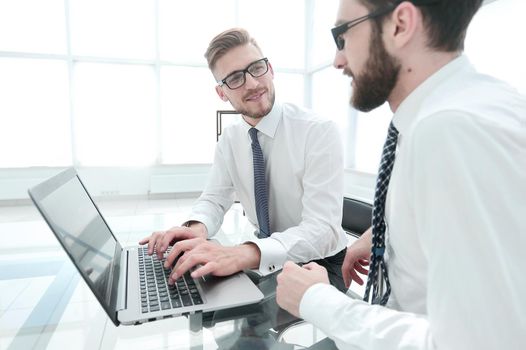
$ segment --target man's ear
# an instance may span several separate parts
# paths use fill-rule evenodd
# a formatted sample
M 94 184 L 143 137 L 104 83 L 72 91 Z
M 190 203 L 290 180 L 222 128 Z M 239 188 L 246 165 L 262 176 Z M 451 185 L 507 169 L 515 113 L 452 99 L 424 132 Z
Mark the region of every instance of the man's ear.
M 268 62 L 269 68 L 272 78 L 274 78 L 274 73 L 273 68 L 270 62 Z
M 419 24 L 422 21 L 422 16 L 420 10 L 415 5 L 408 1 L 401 3 L 393 12 L 390 20 L 384 29 L 389 38 L 392 43 L 393 47 L 399 49 L 404 47 L 414 38 L 416 30 Z
M 228 98 L 224 92 L 221 86 L 217 85 L 216 86 L 215 88 L 216 92 L 221 99 L 222 100 L 225 102 L 229 101 Z

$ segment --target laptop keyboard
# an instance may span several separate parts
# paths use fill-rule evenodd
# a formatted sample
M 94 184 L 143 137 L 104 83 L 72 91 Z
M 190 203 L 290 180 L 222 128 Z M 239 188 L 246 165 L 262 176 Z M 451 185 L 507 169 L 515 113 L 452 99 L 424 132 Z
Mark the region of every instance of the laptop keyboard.
M 173 286 L 167 283 L 171 269 L 165 269 L 163 265 L 165 260 L 159 260 L 155 254 L 148 256 L 146 247 L 140 247 L 138 252 L 141 301 L 141 307 L 142 313 L 151 312 L 187 306 L 204 304 L 202 298 L 194 281 L 188 272 L 177 280 Z

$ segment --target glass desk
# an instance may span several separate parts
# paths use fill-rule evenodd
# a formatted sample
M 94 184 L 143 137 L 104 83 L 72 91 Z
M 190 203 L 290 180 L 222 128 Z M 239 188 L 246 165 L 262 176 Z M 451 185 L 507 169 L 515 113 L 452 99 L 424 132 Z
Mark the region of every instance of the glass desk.
M 328 349 L 336 347 L 326 347 L 333 342 L 322 341 L 325 337 L 323 333 L 307 323 L 293 316 L 278 306 L 275 300 L 275 290 L 276 286 L 275 275 L 257 282 L 258 287 L 264 292 L 265 298 L 257 304 L 202 314 L 196 314 L 188 316 L 190 335 L 195 339 L 191 349 L 203 349 L 202 334 L 203 330 L 211 330 L 218 349 L 304 349 L 318 343 Z
M 34 207 L 20 208 L 13 208 L 27 219 L 0 222 L 0 236 L 4 237 L 0 255 L 0 350 L 51 349 L 122 349 L 126 350 L 197 349 L 304 349 L 324 339 L 325 335 L 308 323 L 300 322 L 275 304 L 275 280 L 271 278 L 259 281 L 258 285 L 266 297 L 258 304 L 207 314 L 197 314 L 186 317 L 169 318 L 136 326 L 123 326 L 115 327 L 63 251 Z M 193 199 L 183 200 L 102 202 L 103 213 L 107 212 L 110 225 L 123 245 L 134 245 L 149 232 L 167 227 L 173 223 L 185 221 L 182 210 L 190 207 Z M 219 236 L 225 243 L 236 244 L 244 241 L 253 233 L 253 227 L 246 222 L 241 208 L 234 206 L 227 215 Z M 331 349 L 334 345 L 321 342 L 315 349 Z M 7 213 L 2 207 L 2 215 Z M 174 208 L 180 209 L 174 213 Z
M 61 254 L 53 258 L 48 256 L 40 260 L 15 262 L 11 261 L 9 266 L 0 262 L 0 267 L 4 274 L 11 272 L 20 278 L 5 283 L 0 280 L 0 302 L 9 303 L 10 293 L 20 292 L 12 308 L 0 314 L 0 349 L 62 349 L 66 346 L 70 349 L 249 349 L 305 349 L 315 344 L 312 349 L 335 349 L 334 345 L 321 331 L 289 314 L 277 305 L 275 299 L 275 275 L 256 282 L 265 296 L 261 303 L 209 313 L 199 313 L 151 322 L 140 325 L 115 327 L 69 260 Z

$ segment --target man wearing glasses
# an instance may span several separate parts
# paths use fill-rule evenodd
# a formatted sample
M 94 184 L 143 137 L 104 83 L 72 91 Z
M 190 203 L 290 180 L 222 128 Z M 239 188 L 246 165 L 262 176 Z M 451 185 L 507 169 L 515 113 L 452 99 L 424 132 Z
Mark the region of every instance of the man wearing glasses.
M 148 245 L 149 253 L 156 251 L 160 257 L 170 244 L 176 243 L 165 261 L 169 267 L 180 253 L 185 252 L 178 260 L 170 277 L 172 282 L 195 265 L 201 265 L 191 273 L 194 278 L 207 274 L 226 275 L 252 268 L 264 276 L 280 270 L 285 260 L 300 262 L 316 261 L 328 269 L 331 283 L 341 290 L 345 289 L 341 271 L 347 240 L 341 226 L 343 198 L 343 151 L 338 129 L 333 122 L 321 119 L 311 112 L 293 105 L 275 101 L 272 66 L 252 37 L 244 29 L 231 29 L 220 34 L 211 41 L 205 56 L 217 82 L 216 91 L 221 99 L 229 102 L 242 116 L 238 122 L 225 128 L 216 148 L 215 157 L 206 188 L 195 204 L 188 221 L 181 227 L 174 227 L 165 232 L 156 232 L 139 243 Z M 225 247 L 207 240 L 219 230 L 225 213 L 232 205 L 234 192 L 240 201 L 250 222 L 258 228 L 257 237 L 243 244 L 232 247 Z
M 342 272 L 347 285 L 352 281 L 363 283 L 357 272 L 369 274 L 364 300 L 355 300 L 327 285 L 327 275 L 323 268 L 313 263 L 300 267 L 287 261 L 278 277 L 277 300 L 280 306 L 320 328 L 343 349 L 526 349 L 526 259 L 524 253 L 526 236 L 526 98 L 503 82 L 477 72 L 462 53 L 464 40 L 469 23 L 481 5 L 482 0 L 340 0 L 336 26 L 332 31 L 337 47 L 334 66 L 352 78 L 352 105 L 362 111 L 372 110 L 387 101 L 394 114 L 388 133 L 378 174 L 373 210 L 372 228 L 348 249 Z

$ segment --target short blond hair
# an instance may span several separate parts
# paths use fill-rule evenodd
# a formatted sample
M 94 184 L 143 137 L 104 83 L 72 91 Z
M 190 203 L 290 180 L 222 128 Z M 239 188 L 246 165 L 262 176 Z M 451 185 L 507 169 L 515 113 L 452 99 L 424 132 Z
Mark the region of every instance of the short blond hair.
M 217 61 L 233 48 L 247 44 L 251 44 L 257 48 L 261 53 L 261 50 L 256 42 L 245 29 L 239 28 L 232 28 L 221 33 L 214 37 L 210 43 L 204 55 L 207 61 L 210 70 L 213 70 Z

